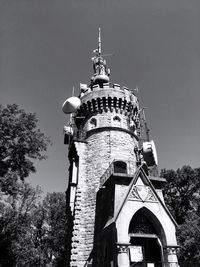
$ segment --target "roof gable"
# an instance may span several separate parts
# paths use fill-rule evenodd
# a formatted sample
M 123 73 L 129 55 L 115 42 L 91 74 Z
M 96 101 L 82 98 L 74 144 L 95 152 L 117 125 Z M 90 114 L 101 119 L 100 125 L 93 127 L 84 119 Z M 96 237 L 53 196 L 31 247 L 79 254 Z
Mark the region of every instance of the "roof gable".
M 158 194 L 155 189 L 150 180 L 146 174 L 143 168 L 142 164 L 136 171 L 129 186 L 128 187 L 126 192 L 119 206 L 119 207 L 114 216 L 111 220 L 110 219 L 106 225 L 106 226 L 110 225 L 112 222 L 116 222 L 117 219 L 127 201 L 132 200 L 146 202 L 155 202 L 159 203 L 166 212 L 174 224 L 177 226 L 176 222 L 167 208 L 163 201 Z

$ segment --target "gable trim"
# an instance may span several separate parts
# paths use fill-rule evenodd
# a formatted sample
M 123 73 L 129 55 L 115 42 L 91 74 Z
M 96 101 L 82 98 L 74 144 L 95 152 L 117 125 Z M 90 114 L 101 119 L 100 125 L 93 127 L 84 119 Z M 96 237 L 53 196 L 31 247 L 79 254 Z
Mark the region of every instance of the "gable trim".
M 141 173 L 141 179 L 145 181 L 145 185 L 147 183 L 155 195 L 158 200 L 158 201 L 162 206 L 174 224 L 177 228 L 177 224 L 175 220 L 163 202 L 157 193 L 154 187 L 151 182 L 148 178 L 146 174 L 143 169 L 143 165 L 139 166 L 134 175 L 132 180 L 122 201 L 120 206 L 119 206 L 118 210 L 115 215 L 112 221 L 112 222 L 116 222 L 116 221 L 118 218 L 120 213 L 127 200 L 132 188 Z

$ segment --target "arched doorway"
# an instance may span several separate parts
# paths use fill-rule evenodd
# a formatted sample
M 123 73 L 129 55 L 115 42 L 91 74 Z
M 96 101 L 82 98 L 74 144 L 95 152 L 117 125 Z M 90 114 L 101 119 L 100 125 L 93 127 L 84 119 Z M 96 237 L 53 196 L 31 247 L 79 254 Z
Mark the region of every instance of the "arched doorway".
M 154 222 L 157 220 L 153 214 L 145 208 L 143 208 L 136 212 L 136 213 L 133 217 L 130 223 L 129 228 L 130 244 L 131 242 L 130 251 L 130 262 L 131 262 L 130 266 L 139 267 L 162 267 L 162 247 L 160 239 L 161 237 L 161 227 L 158 222 Z

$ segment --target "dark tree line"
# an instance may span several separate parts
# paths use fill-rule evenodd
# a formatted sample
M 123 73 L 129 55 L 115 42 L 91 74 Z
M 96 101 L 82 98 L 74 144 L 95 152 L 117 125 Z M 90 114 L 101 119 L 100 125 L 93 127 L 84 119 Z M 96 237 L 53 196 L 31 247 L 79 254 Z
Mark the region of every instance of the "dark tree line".
M 41 191 L 39 187 L 34 188 L 25 182 L 25 178 L 29 176 L 30 173 L 35 172 L 34 160 L 37 159 L 41 160 L 46 158 L 45 152 L 50 144 L 50 139 L 43 134 L 38 128 L 36 115 L 32 113 L 27 113 L 15 104 L 6 107 L 0 106 L 0 266 L 5 267 L 20 266 L 18 267 L 55 266 L 64 266 L 65 254 L 65 232 L 66 224 L 65 199 L 64 193 L 48 193 L 41 201 Z
M 32 113 L 27 113 L 15 104 L 6 107 L 0 106 L 0 267 L 21 267 L 66 266 L 66 258 L 68 254 L 66 250 L 66 243 L 68 243 L 66 229 L 70 226 L 67 220 L 66 211 L 65 197 L 64 193 L 49 193 L 41 200 L 41 191 L 39 187 L 34 188 L 27 183 L 25 179 L 30 173 L 35 172 L 34 159 L 46 159 L 45 153 L 51 141 L 38 128 L 36 115 Z M 200 168 L 193 169 L 187 165 L 176 171 L 163 169 L 160 176 L 166 178 L 167 182 L 164 189 L 164 195 L 166 203 L 168 207 L 178 224 L 177 234 L 179 243 L 181 247 L 179 257 L 181 261 L 200 262 Z
M 194 169 L 189 166 L 184 166 L 176 171 L 172 170 L 165 170 L 165 169 L 161 171 L 161 177 L 166 178 L 167 182 L 164 189 L 164 194 L 166 203 L 168 207 L 175 219 L 178 224 L 177 234 L 178 240 L 180 247 L 179 257 L 180 261 L 185 262 L 200 262 L 200 168 L 194 168 Z

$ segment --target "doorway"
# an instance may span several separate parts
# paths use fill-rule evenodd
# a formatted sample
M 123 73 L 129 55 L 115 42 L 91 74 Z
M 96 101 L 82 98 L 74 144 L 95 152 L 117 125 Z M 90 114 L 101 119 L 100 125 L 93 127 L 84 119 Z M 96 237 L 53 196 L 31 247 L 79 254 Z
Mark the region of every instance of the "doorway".
M 159 243 L 157 237 L 131 237 L 130 244 L 131 242 L 130 249 L 130 259 L 131 265 L 129 266 L 140 267 L 162 267 L 161 258 L 161 248 Z M 137 255 L 136 257 L 136 253 L 140 253 L 142 255 Z
M 129 228 L 130 244 L 131 242 L 130 249 L 130 266 L 137 267 L 162 267 L 162 250 L 161 243 L 159 237 L 159 233 L 158 224 L 155 223 L 155 219 L 156 218 L 152 219 L 153 215 L 145 209 L 140 209 L 142 210 L 137 211 L 133 217 L 130 223 Z

